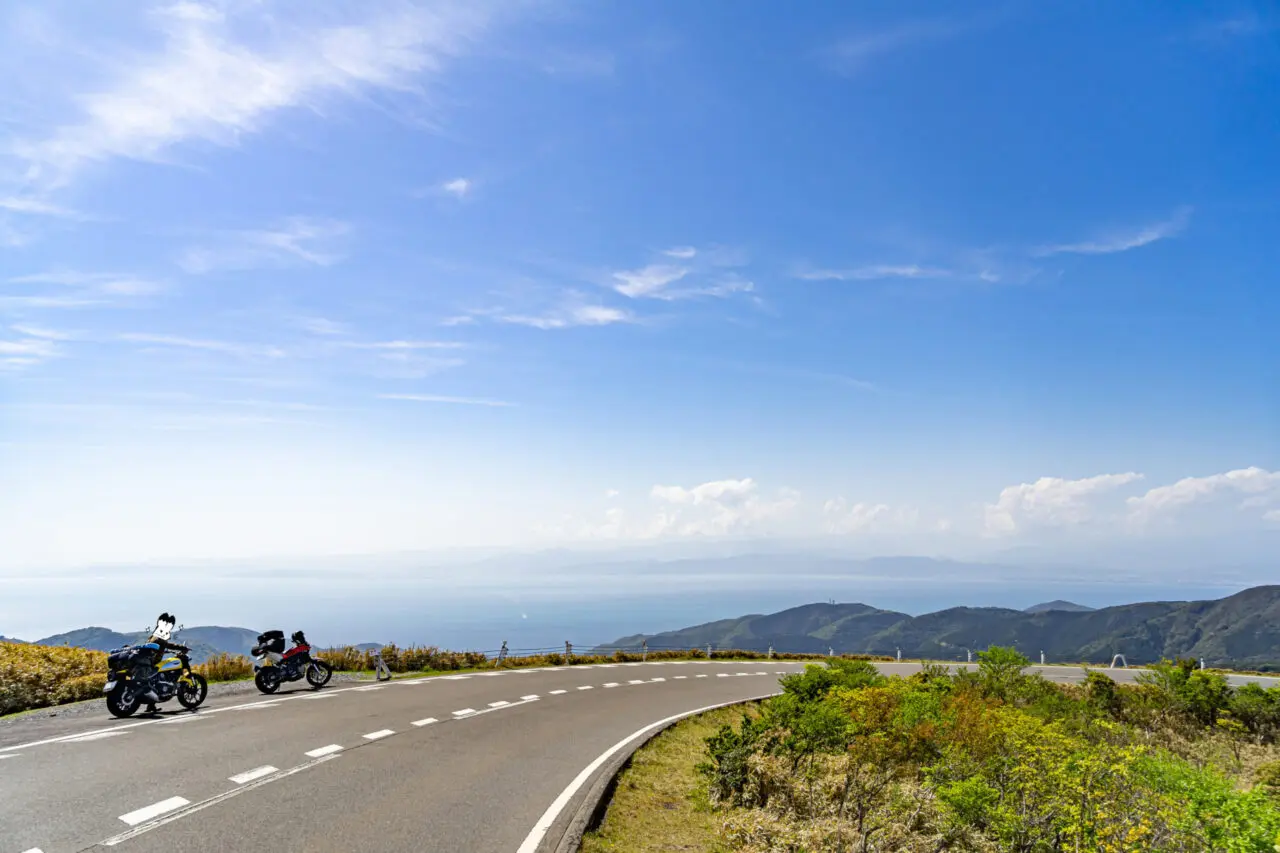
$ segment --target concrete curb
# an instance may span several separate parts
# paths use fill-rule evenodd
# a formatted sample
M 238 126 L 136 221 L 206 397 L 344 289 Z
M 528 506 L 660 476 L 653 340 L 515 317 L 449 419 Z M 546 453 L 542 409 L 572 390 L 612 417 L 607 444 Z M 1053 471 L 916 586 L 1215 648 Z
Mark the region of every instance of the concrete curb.
M 699 711 L 690 712 L 636 739 L 633 744 L 612 757 L 603 767 L 584 795 L 583 799 L 567 824 L 558 843 L 552 848 L 549 836 L 540 848 L 549 853 L 576 853 L 580 851 L 585 834 L 602 822 L 621 774 L 630 764 L 635 754 L 659 736 L 673 727 L 693 717 L 719 710 L 763 701 L 781 695 L 781 690 L 755 697 L 737 700 Z

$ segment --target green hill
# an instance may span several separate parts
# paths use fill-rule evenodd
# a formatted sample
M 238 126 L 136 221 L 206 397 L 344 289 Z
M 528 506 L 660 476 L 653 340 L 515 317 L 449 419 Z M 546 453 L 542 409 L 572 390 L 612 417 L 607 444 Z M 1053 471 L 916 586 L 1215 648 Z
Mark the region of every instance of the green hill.
M 707 646 L 764 650 L 770 646 L 781 652 L 826 652 L 830 647 L 841 653 L 895 654 L 900 648 L 904 657 L 964 659 L 967 650 L 980 650 L 992 645 L 1014 646 L 1035 660 L 1043 650 L 1048 661 L 1108 663 L 1119 652 L 1132 664 L 1179 657 L 1203 658 L 1207 665 L 1280 671 L 1280 586 L 1255 587 L 1217 601 L 1149 602 L 1094 609 L 1033 608 L 1034 612 L 1000 608 L 958 607 L 914 617 L 861 604 L 810 604 L 767 615 L 755 614 L 652 635 L 635 635 L 619 639 L 609 647 L 633 647 L 647 639 L 650 648 L 686 648 Z

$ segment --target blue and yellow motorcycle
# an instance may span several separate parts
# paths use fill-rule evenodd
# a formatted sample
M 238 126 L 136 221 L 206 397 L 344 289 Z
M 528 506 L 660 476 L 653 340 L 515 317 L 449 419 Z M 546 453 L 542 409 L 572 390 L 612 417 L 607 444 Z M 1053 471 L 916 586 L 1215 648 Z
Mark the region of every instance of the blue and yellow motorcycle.
M 175 697 L 184 708 L 195 711 L 207 697 L 208 685 L 204 676 L 191 670 L 188 647 L 179 647 L 174 654 L 166 656 L 158 644 L 149 642 L 116 649 L 108 654 L 108 676 L 104 691 L 108 710 L 113 716 L 121 718 L 133 715 L 144 702 L 149 702 L 152 693 L 156 702 L 165 702 Z

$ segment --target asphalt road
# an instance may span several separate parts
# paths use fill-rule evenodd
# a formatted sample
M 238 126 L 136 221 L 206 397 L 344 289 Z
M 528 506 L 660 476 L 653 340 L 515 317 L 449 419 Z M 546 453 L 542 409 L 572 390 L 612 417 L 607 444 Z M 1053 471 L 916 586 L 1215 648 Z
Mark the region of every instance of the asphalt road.
M 804 663 L 695 661 L 520 670 L 297 690 L 266 697 L 212 699 L 195 714 L 179 710 L 118 722 L 105 714 L 67 719 L 41 717 L 0 730 L 0 853 L 61 853 L 104 849 L 176 853 L 268 849 L 314 853 L 534 853 L 557 839 L 591 781 L 593 762 L 647 726 L 691 710 L 776 693 L 780 674 L 802 670 Z M 1079 680 L 1080 668 L 1046 667 L 1042 671 L 1053 680 Z M 886 672 L 910 673 L 915 664 L 881 664 Z M 1135 670 L 1116 670 L 1116 680 L 1132 680 Z

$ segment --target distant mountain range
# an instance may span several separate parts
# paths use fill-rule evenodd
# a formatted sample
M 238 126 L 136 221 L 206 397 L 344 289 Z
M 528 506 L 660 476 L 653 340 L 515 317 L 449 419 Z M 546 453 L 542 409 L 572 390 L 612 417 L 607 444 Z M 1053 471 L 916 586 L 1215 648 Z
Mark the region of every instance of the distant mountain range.
M 256 642 L 259 632 L 244 628 L 212 626 L 201 626 L 184 629 L 176 635 L 174 640 L 190 647 L 192 662 L 199 663 L 220 652 L 247 656 Z M 103 651 L 110 651 L 125 645 L 144 641 L 149 635 L 147 631 L 127 633 L 118 632 L 102 627 L 88 627 L 36 640 L 37 645 L 59 646 L 64 645 Z
M 700 648 L 710 644 L 718 648 L 773 649 L 784 652 L 895 654 L 899 648 L 904 656 L 964 660 L 967 648 L 976 652 L 992 645 L 1014 646 L 1035 661 L 1043 650 L 1048 661 L 1108 663 L 1119 652 L 1132 664 L 1179 657 L 1204 658 L 1205 664 L 1280 671 L 1280 586 L 1258 586 L 1216 601 L 1148 602 L 1094 609 L 1059 601 L 1020 610 L 990 607 L 958 607 L 914 617 L 861 604 L 810 604 L 767 615 L 754 614 L 651 635 L 639 634 L 620 638 L 610 647 L 634 647 L 647 640 L 650 648 Z

